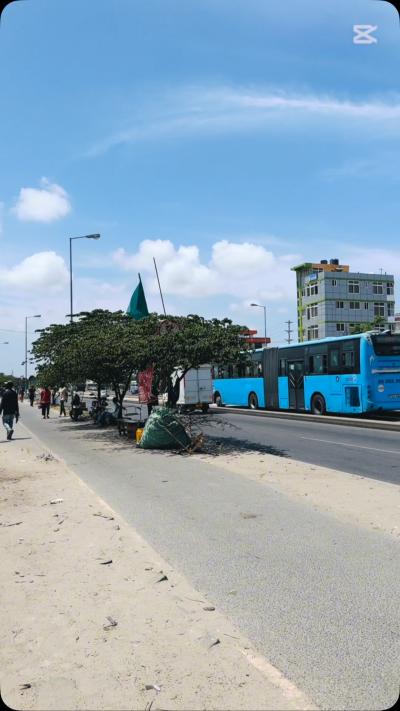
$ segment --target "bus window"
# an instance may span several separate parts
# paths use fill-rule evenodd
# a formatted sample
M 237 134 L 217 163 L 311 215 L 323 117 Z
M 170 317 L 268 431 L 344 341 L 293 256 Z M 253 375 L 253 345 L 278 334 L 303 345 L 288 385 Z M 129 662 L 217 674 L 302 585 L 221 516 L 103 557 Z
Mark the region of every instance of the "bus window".
M 346 350 L 342 352 L 342 368 L 345 370 L 352 370 L 354 367 L 354 351 L 352 350 Z
M 218 366 L 218 378 L 221 379 L 226 379 L 230 377 L 229 374 L 228 366 Z
M 243 363 L 240 363 L 233 366 L 233 377 L 236 378 L 243 378 L 245 374 L 245 367 Z
M 330 371 L 338 371 L 340 367 L 340 353 L 339 349 L 332 349 L 329 353 L 329 367 Z
M 279 364 L 279 375 L 281 376 L 285 376 L 286 374 L 286 360 L 284 359 L 280 359 Z
M 246 363 L 244 366 L 244 372 L 243 377 L 248 377 L 246 378 L 253 377 L 254 377 L 254 365 L 256 364 L 249 362 L 251 363 Z
M 327 372 L 327 356 L 322 354 L 316 354 L 309 357 L 309 374 L 323 374 Z
M 375 354 L 380 356 L 384 355 L 391 356 L 400 355 L 400 335 L 372 335 L 371 338 Z

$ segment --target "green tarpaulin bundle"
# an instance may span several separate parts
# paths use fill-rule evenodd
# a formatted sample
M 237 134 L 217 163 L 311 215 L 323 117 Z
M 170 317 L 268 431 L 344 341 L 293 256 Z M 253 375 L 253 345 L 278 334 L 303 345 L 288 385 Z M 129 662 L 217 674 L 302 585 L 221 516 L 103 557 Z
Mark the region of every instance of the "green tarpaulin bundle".
M 185 429 L 177 417 L 174 411 L 165 407 L 154 409 L 146 422 L 143 434 L 138 446 L 147 449 L 178 449 L 187 447 L 191 444 L 191 440 Z

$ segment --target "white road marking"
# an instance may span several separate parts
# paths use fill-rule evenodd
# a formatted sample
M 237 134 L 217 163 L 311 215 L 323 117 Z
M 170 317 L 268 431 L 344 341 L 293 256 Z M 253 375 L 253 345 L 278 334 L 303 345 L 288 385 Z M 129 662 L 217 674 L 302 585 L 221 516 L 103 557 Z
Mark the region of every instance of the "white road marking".
M 400 450 L 392 450 L 382 449 L 371 447 L 360 445 L 351 444 L 347 443 L 310 437 L 300 436 L 301 439 L 306 439 L 306 440 L 322 442 L 332 444 L 337 444 L 337 445 L 363 449 L 387 453 L 400 454 Z
M 286 695 L 289 700 L 298 704 L 298 708 L 304 709 L 304 711 L 317 711 L 318 708 L 297 686 L 284 676 L 282 672 L 271 664 L 264 657 L 252 653 L 242 648 L 241 652 L 247 660 L 252 665 L 268 678 L 268 680 L 282 691 Z

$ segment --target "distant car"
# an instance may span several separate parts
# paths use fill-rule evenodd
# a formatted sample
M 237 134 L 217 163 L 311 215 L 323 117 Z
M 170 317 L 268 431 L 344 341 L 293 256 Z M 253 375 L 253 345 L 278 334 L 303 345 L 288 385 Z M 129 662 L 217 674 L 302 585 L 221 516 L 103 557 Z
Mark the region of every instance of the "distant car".
M 131 385 L 130 389 L 130 393 L 133 395 L 137 394 L 139 390 L 138 386 L 136 382 L 132 382 Z

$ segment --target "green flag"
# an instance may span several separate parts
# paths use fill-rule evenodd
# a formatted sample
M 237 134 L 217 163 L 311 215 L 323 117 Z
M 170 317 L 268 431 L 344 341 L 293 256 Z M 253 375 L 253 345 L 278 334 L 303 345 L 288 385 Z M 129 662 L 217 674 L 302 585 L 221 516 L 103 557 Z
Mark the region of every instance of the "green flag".
M 143 287 L 139 273 L 139 283 L 134 292 L 132 296 L 127 310 L 127 314 L 137 321 L 148 316 L 149 314 Z

